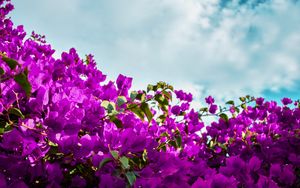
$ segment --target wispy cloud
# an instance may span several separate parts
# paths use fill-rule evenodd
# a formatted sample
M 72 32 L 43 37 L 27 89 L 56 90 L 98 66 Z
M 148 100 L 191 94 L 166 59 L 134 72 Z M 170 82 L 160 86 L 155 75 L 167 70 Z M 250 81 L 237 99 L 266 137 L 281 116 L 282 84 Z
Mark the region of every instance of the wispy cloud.
M 293 0 L 239 0 L 228 1 L 208 0 L 134 0 L 88 1 L 29 0 L 25 1 L 15 1 L 16 8 L 13 18 L 17 23 L 25 24 L 29 30 L 34 29 L 47 35 L 49 40 L 57 50 L 66 50 L 74 45 L 81 54 L 92 52 L 95 56 L 101 69 L 112 77 L 116 77 L 118 73 L 123 73 L 134 77 L 135 87 L 145 87 L 147 83 L 152 83 L 160 80 L 164 80 L 174 85 L 194 92 L 199 96 L 210 94 L 223 98 L 233 97 L 249 93 L 259 95 L 268 90 L 273 92 L 282 90 L 289 91 L 299 82 L 300 58 L 300 2 Z M 36 7 L 34 11 L 30 7 Z

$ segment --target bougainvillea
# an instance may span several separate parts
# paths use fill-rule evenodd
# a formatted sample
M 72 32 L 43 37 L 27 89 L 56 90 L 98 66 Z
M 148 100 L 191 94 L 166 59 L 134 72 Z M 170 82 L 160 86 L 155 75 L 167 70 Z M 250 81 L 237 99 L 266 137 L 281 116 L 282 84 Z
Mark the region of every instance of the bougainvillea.
M 300 111 L 299 102 L 284 98 L 280 106 L 276 102 L 248 96 L 241 97 L 239 105 L 229 100 L 224 108 L 217 106 L 211 96 L 204 99 L 207 105 L 197 110 L 190 107 L 192 95 L 181 90 L 174 90 L 173 87 L 163 82 L 148 86 L 146 90 L 130 91 L 132 79 L 121 74 L 115 81 L 104 82 L 107 78 L 97 68 L 92 55 L 88 55 L 82 60 L 73 48 L 61 54 L 61 58 L 53 58 L 54 50 L 45 42 L 45 37 L 34 33 L 28 38 L 22 26 L 15 27 L 7 14 L 14 8 L 9 1 L 0 0 L 0 163 L 0 187 L 163 187 L 300 187 Z M 215 121 L 206 126 L 203 120 L 207 116 L 215 116 Z

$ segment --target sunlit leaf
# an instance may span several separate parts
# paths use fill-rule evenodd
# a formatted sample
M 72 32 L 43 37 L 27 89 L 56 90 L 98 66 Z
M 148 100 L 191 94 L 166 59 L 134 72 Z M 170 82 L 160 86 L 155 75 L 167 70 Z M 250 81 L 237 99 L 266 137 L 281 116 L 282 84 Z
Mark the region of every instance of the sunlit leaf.
M 133 101 L 135 100 L 138 93 L 136 91 L 132 91 L 130 94 L 130 100 Z
M 140 107 L 142 111 L 143 111 L 147 118 L 150 123 L 153 117 L 153 115 L 151 111 L 150 110 L 149 105 L 145 102 L 143 102 Z
M 138 105 L 134 104 L 129 104 L 127 108 L 134 113 L 142 120 L 144 120 L 145 114 L 144 113 Z
M 119 159 L 119 160 L 124 168 L 127 169 L 130 167 L 129 164 L 129 159 L 126 157 L 124 156 Z
M 117 105 L 120 106 L 121 106 L 127 102 L 127 100 L 125 96 L 118 96 L 117 101 Z

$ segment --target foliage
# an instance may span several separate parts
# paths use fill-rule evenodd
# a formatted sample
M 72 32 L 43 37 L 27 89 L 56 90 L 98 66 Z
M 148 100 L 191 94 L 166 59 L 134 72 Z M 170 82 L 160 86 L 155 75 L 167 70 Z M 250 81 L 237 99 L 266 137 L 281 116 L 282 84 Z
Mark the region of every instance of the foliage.
M 54 50 L 46 42 L 43 36 L 33 33 L 31 38 L 25 39 L 26 34 L 22 26 L 15 27 L 7 15 L 13 8 L 9 1 L 1 0 L 0 19 L 0 141 L 0 187 L 155 187 L 300 187 L 300 114 L 299 101 L 294 101 L 294 108 L 290 99 L 284 97 L 282 107 L 275 102 L 249 96 L 241 97 L 238 106 L 232 101 L 227 101 L 227 107 L 223 108 L 216 105 L 214 99 L 210 96 L 205 99 L 207 105 L 198 110 L 189 107 L 193 96 L 180 90 L 174 90 L 173 87 L 163 82 L 148 86 L 147 90 L 129 91 L 133 79 L 120 74 L 116 82 L 110 81 L 104 84 L 106 77 L 97 68 L 92 55 L 88 55 L 85 59 L 81 59 L 73 48 L 63 53 L 59 59 L 53 58 Z M 215 122 L 205 126 L 203 120 L 206 116 L 215 116 Z

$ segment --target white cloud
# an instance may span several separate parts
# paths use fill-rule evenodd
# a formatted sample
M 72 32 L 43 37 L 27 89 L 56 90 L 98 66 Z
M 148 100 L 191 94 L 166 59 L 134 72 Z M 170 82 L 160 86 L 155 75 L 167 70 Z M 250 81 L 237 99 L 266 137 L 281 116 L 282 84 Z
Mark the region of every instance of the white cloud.
M 140 87 L 160 80 L 164 80 L 172 84 L 189 90 L 200 95 L 212 94 L 221 98 L 230 98 L 249 93 L 259 95 L 266 89 L 276 90 L 293 88 L 296 81 L 300 80 L 298 73 L 300 69 L 300 4 L 289 0 L 276 0 L 254 5 L 254 0 L 240 6 L 237 0 L 225 7 L 219 7 L 219 0 L 135 0 L 90 1 L 68 0 L 55 2 L 48 0 L 43 1 L 33 0 L 15 2 L 17 8 L 13 18 L 20 23 L 24 23 L 27 28 L 34 29 L 47 35 L 50 42 L 59 50 L 66 50 L 70 47 L 76 47 L 82 54 L 92 52 L 98 61 L 101 69 L 113 78 L 120 72 L 134 77 L 135 86 Z M 35 13 L 30 12 L 27 8 L 31 6 L 37 7 Z

